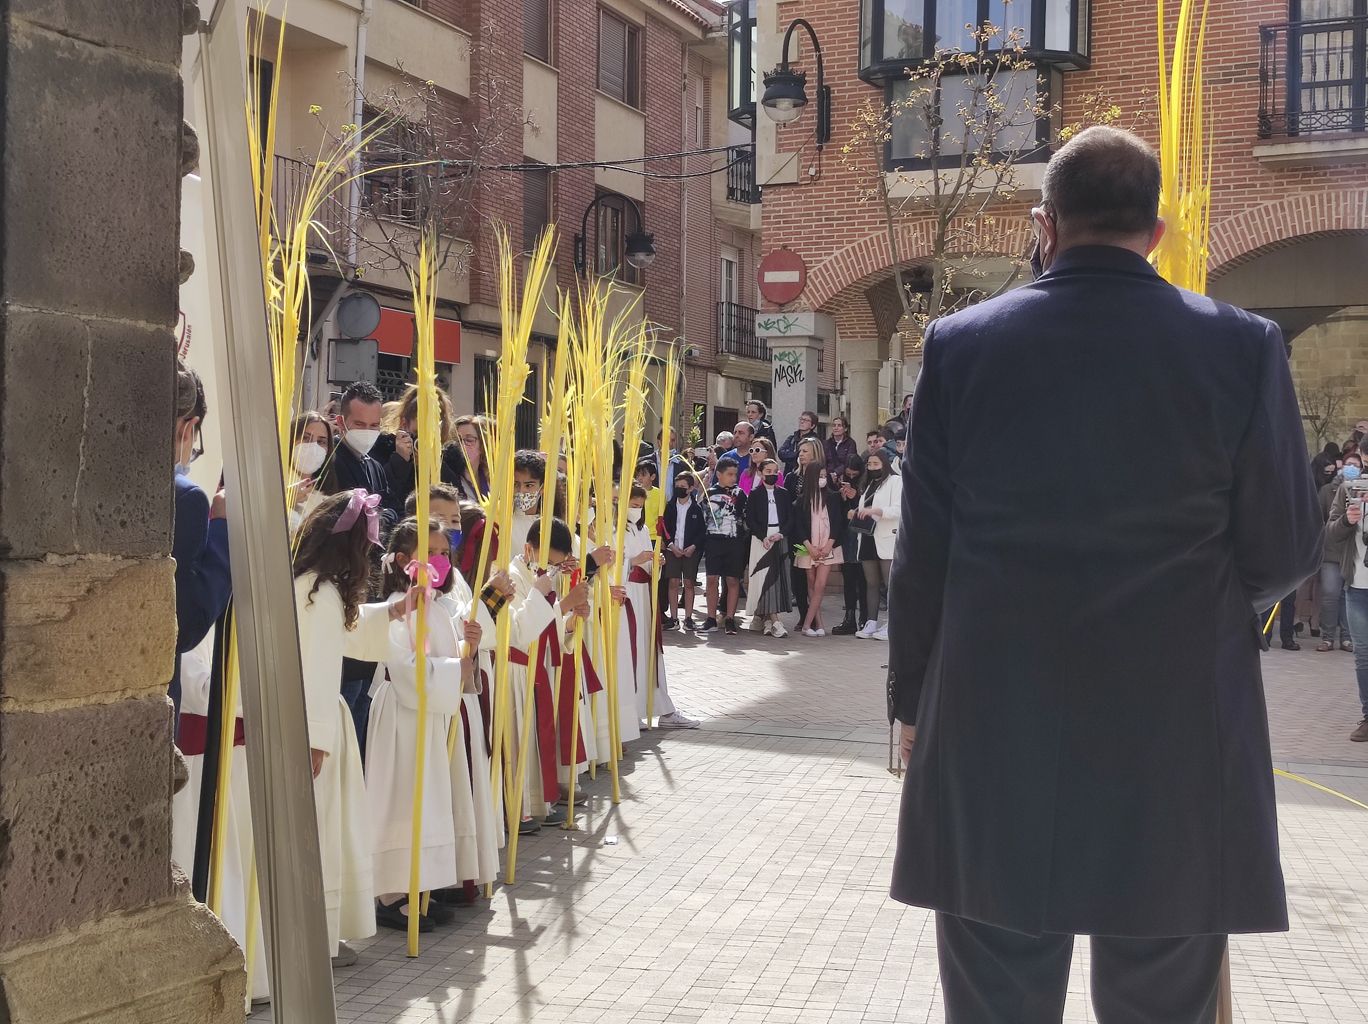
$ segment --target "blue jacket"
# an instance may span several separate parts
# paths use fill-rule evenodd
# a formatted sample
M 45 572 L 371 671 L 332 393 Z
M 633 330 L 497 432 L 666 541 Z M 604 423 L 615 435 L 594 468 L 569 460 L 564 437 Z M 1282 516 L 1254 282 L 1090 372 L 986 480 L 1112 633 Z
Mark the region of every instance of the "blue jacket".
M 178 716 L 180 704 L 180 654 L 192 650 L 202 642 L 226 608 L 231 594 L 227 523 L 224 519 L 210 520 L 210 501 L 204 492 L 185 475 L 177 473 L 174 480 L 174 529 L 171 555 L 175 561 L 177 633 L 175 669 L 168 690 Z

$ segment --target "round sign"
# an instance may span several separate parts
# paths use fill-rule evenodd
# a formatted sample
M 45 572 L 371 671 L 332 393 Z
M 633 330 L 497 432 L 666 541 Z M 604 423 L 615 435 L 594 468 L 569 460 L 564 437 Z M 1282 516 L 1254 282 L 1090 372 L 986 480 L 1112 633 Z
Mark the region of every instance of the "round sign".
M 757 283 L 762 296 L 771 303 L 782 306 L 794 301 L 802 294 L 806 283 L 806 266 L 801 256 L 789 249 L 780 248 L 772 251 L 762 258 L 757 267 Z

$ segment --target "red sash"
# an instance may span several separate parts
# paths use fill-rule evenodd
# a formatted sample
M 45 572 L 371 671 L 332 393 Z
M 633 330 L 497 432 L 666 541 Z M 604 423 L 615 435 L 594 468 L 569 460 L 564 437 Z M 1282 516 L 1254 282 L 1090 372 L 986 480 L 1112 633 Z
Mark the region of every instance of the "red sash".
M 556 728 L 551 677 L 547 667 L 547 636 L 549 629 L 538 638 L 533 676 L 534 680 L 534 712 L 536 719 L 536 731 L 543 786 L 543 794 L 547 803 L 554 803 L 559 797 L 557 762 Z M 509 652 L 510 663 L 526 668 L 530 667 L 528 657 L 519 649 L 510 647 Z
M 632 668 L 632 679 L 635 693 L 637 680 L 638 647 L 637 638 L 637 618 L 633 603 L 629 598 L 623 605 L 626 613 Z
M 201 756 L 205 754 L 208 734 L 208 720 L 206 716 L 192 714 L 181 712 L 178 721 L 179 735 L 175 744 L 184 756 Z M 235 723 L 233 746 L 238 747 L 245 746 L 244 726 L 241 718 L 236 718 Z

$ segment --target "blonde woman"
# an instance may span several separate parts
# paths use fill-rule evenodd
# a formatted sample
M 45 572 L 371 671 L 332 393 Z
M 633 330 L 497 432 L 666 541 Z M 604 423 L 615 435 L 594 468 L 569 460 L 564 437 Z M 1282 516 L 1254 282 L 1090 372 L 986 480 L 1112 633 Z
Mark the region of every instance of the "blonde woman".
M 461 491 L 463 500 L 478 501 L 487 493 L 489 486 L 488 468 L 484 446 L 484 436 L 489 433 L 492 425 L 486 416 L 464 415 L 455 420 L 455 430 L 464 460 L 464 471 L 460 480 L 452 483 Z

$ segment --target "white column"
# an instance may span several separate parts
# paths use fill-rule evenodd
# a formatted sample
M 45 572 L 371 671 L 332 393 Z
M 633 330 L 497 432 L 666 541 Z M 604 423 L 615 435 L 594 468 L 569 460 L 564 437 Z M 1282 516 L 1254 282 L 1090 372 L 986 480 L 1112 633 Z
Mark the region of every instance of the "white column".
M 879 374 L 884 362 L 876 359 L 855 359 L 844 362 L 846 374 L 846 390 L 850 405 L 850 431 L 858 446 L 862 446 L 866 432 L 882 425 L 879 415 Z
M 827 340 L 834 337 L 835 326 L 830 317 L 820 313 L 803 311 L 794 313 L 762 312 L 756 316 L 756 335 L 767 343 L 771 353 L 771 377 L 772 395 L 771 421 L 778 437 L 782 438 L 797 428 L 798 418 L 803 411 L 816 411 L 819 377 L 819 359 Z

